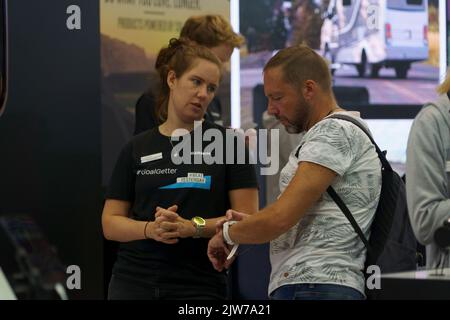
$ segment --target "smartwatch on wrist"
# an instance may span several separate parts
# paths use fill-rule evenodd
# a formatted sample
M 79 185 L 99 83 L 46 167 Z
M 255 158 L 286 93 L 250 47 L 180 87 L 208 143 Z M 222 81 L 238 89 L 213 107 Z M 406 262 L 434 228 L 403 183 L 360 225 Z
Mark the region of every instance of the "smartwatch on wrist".
M 206 221 L 202 217 L 196 216 L 191 219 L 191 221 L 196 229 L 196 233 L 193 236 L 193 238 L 200 238 L 201 235 L 206 225 Z
M 222 232 L 224 240 L 228 245 L 235 245 L 235 244 L 231 239 L 229 235 L 229 227 L 234 224 L 238 222 L 236 221 L 228 221 L 223 224 Z

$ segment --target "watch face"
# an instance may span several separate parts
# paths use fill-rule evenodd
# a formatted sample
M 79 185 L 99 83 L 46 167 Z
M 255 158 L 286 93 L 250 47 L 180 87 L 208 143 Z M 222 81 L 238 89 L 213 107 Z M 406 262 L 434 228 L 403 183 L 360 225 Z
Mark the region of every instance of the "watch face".
M 196 225 L 201 226 L 205 226 L 206 223 L 204 219 L 200 217 L 197 216 L 192 219 Z

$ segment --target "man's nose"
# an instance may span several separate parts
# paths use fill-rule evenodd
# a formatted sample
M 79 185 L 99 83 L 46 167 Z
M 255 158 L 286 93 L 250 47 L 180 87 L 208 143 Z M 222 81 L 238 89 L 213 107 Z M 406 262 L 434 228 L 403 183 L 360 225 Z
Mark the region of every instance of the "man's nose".
M 267 109 L 268 114 L 271 115 L 275 116 L 278 115 L 278 110 L 269 100 L 268 104 Z

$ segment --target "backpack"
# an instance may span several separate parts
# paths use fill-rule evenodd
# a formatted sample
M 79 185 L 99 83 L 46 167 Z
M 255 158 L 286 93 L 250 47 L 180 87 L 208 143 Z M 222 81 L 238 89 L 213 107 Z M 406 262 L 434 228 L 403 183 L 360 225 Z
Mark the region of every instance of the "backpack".
M 401 178 L 392 168 L 386 158 L 385 153 L 381 151 L 367 130 L 356 120 L 352 117 L 340 114 L 336 114 L 328 117 L 348 121 L 360 128 L 369 138 L 375 147 L 382 166 L 382 184 L 379 202 L 371 227 L 371 234 L 368 241 L 365 237 L 350 211 L 339 196 L 331 186 L 326 190 L 345 215 L 364 244 L 367 249 L 367 254 L 365 262 L 365 271 L 368 266 L 375 265 L 379 266 L 381 273 L 386 273 L 415 270 L 417 267 L 416 260 L 417 242 L 411 226 L 407 209 L 405 183 Z

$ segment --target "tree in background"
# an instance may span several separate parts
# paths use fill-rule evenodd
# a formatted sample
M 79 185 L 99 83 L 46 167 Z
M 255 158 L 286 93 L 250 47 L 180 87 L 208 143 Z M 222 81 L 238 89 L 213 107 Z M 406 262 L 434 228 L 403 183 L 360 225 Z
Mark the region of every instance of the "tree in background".
M 327 8 L 331 0 L 316 1 L 318 0 L 294 0 L 292 6 L 291 14 L 292 28 L 292 37 L 291 44 L 294 45 L 304 43 L 316 50 L 320 49 L 320 42 L 321 30 L 323 22 L 322 14 Z

